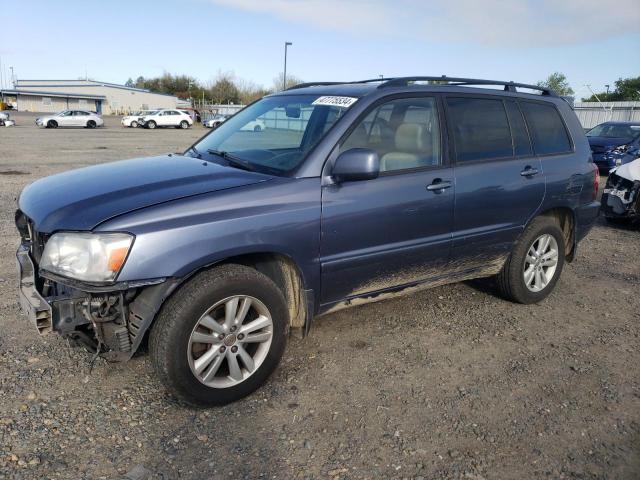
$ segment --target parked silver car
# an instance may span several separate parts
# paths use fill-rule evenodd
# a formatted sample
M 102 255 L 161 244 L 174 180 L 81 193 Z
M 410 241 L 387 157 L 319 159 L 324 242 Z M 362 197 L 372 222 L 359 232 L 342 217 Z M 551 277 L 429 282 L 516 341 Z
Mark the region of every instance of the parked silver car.
M 103 119 L 96 113 L 83 110 L 66 110 L 59 113 L 36 118 L 36 125 L 46 128 L 69 127 L 79 127 L 92 128 L 99 127 L 104 125 Z

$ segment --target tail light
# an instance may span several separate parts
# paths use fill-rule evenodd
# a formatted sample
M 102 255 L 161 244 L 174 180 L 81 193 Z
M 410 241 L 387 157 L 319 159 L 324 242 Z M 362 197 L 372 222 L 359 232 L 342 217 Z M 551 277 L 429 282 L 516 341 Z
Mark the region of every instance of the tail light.
M 596 200 L 598 194 L 600 182 L 600 175 L 598 167 L 595 163 L 592 163 L 592 165 L 594 170 L 594 174 L 593 195 L 593 200 Z

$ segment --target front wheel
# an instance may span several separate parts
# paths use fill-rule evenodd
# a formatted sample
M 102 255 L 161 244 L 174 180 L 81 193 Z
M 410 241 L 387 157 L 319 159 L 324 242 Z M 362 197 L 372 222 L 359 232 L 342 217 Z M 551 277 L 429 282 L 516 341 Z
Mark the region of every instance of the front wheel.
M 260 125 L 256 125 L 255 127 L 254 125 L 253 131 L 256 132 L 260 132 L 262 131 L 262 127 Z
M 139 127 L 138 126 L 138 122 L 137 121 L 133 121 L 130 123 L 130 127 L 135 128 Z
M 497 284 L 501 294 L 506 298 L 519 303 L 528 304 L 539 302 L 548 296 L 554 288 L 559 278 L 564 264 L 565 254 L 565 243 L 563 233 L 556 221 L 549 217 L 538 217 L 533 220 L 525 230 L 505 263 L 502 270 L 497 276 Z
M 155 371 L 168 390 L 179 399 L 191 405 L 209 406 L 226 404 L 247 396 L 263 384 L 277 366 L 285 350 L 288 312 L 282 292 L 267 276 L 249 267 L 238 265 L 225 265 L 199 274 L 186 284 L 167 301 L 153 327 L 150 336 L 150 352 Z
M 54 120 L 49 120 L 47 123 L 47 128 L 56 128 L 58 127 L 58 123 Z

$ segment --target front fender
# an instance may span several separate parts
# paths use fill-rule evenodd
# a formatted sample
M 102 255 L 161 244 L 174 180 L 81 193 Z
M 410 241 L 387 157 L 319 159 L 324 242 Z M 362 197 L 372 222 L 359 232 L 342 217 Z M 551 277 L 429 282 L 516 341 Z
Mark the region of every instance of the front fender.
M 128 231 L 137 237 L 117 281 L 128 282 L 155 278 L 184 277 L 204 267 L 241 255 L 260 253 L 276 253 L 291 258 L 299 268 L 306 288 L 319 291 L 319 250 L 321 205 L 320 178 L 293 179 L 281 178 L 273 181 L 206 194 L 168 202 L 119 216 L 98 226 L 94 231 Z

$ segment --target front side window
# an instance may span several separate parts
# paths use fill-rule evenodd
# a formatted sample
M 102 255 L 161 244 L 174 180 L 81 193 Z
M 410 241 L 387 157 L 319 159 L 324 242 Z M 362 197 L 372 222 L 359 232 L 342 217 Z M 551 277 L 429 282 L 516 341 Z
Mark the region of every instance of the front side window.
M 354 148 L 365 148 L 376 151 L 380 159 L 380 172 L 386 172 L 438 166 L 441 164 L 440 131 L 436 101 L 434 97 L 422 97 L 418 98 L 403 98 L 390 101 L 375 108 L 366 115 L 355 128 L 341 146 L 341 152 Z
M 483 99 L 468 97 L 449 97 L 447 102 L 454 139 L 457 162 L 467 162 L 513 157 L 513 148 L 511 134 L 504 106 L 502 100 L 494 99 Z
M 288 172 L 298 167 L 306 156 L 325 134 L 344 114 L 358 98 L 338 96 L 304 95 L 278 95 L 266 97 L 242 110 L 220 124 L 220 126 L 195 145 L 195 150 L 206 159 L 207 154 L 213 160 L 221 156 L 239 160 L 250 168 L 276 174 Z
M 520 104 L 526 119 L 534 146 L 535 153 L 539 155 L 544 155 L 566 153 L 571 151 L 571 144 L 564 124 L 555 106 L 547 104 L 528 102 L 521 102 Z

